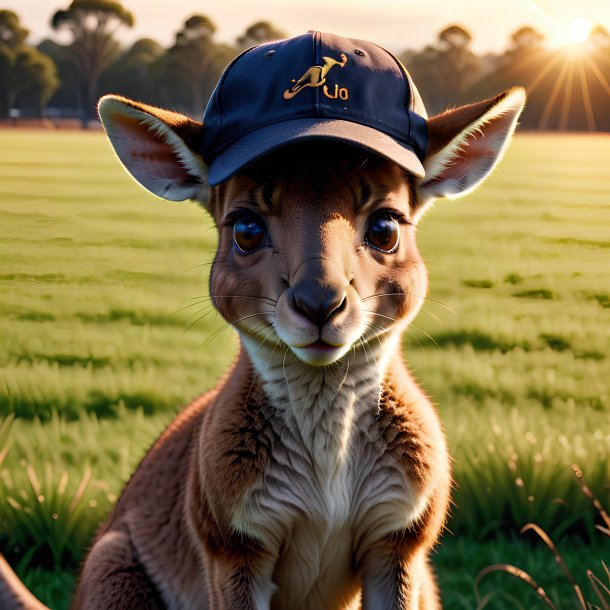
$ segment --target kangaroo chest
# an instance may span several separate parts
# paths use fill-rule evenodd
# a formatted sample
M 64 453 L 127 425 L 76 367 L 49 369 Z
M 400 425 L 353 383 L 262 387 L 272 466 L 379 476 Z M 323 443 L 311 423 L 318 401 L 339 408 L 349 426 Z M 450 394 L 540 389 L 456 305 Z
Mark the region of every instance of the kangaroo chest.
M 307 608 L 334 607 L 358 593 L 357 566 L 367 549 L 392 532 L 402 530 L 419 516 L 424 504 L 388 442 L 387 430 L 379 421 L 379 381 L 371 378 L 343 384 L 337 392 L 341 380 L 325 383 L 313 379 L 289 393 L 285 382 L 280 392 L 270 383 L 266 389 L 273 399 L 269 419 L 274 438 L 273 457 L 257 481 L 245 495 L 235 515 L 234 528 L 260 541 L 275 559 L 273 581 L 277 588 L 273 599 L 278 608 Z

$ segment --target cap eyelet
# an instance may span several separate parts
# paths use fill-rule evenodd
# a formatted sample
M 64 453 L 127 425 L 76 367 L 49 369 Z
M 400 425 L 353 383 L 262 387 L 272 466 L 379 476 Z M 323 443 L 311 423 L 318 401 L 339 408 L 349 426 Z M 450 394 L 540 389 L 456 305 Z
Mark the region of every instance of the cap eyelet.
M 273 56 L 275 52 L 274 48 L 273 50 L 270 50 L 265 53 L 265 58 L 267 59 L 271 59 Z
M 360 56 L 364 56 L 365 54 L 362 50 L 356 49 L 355 51 L 355 55 L 356 54 Z

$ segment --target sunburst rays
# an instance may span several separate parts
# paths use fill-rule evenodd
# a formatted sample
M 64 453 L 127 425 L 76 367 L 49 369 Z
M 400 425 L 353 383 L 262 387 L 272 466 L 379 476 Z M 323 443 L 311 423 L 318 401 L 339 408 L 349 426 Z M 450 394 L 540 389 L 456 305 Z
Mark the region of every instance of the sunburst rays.
M 510 70 L 513 75 L 526 76 L 522 83 L 526 88 L 530 99 L 538 98 L 532 104 L 540 108 L 535 127 L 541 130 L 558 129 L 563 131 L 576 129 L 594 132 L 601 128 L 607 129 L 610 100 L 610 84 L 607 77 L 608 71 L 604 52 L 585 43 L 566 47 L 553 52 L 541 52 L 528 55 L 516 61 Z M 607 55 L 610 51 L 604 50 Z
M 531 125 L 539 129 L 584 130 L 591 132 L 610 129 L 610 38 L 605 27 L 593 23 L 604 19 L 602 14 L 586 2 L 563 4 L 548 0 L 532 0 L 550 23 L 554 24 L 556 33 L 563 32 L 563 47 L 552 51 L 546 51 L 540 46 L 537 53 L 530 53 L 515 63 L 513 73 L 527 74 L 525 85 L 532 102 L 538 106 L 540 112 Z M 531 66 L 536 66 L 536 73 L 532 73 Z

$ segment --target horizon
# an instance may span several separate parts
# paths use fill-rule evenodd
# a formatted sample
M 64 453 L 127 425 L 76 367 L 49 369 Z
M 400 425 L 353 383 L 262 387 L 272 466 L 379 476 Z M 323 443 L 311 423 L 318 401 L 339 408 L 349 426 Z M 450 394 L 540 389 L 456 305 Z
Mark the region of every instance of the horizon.
M 502 52 L 510 46 L 510 35 L 527 24 L 544 34 L 547 46 L 558 47 L 568 44 L 568 29 L 570 24 L 579 19 L 610 29 L 610 3 L 597 0 L 583 0 L 576 5 L 572 0 L 494 0 L 493 6 L 484 0 L 469 0 L 458 9 L 447 0 L 430 0 L 425 7 L 410 0 L 380 0 L 372 6 L 363 0 L 338 0 L 330 7 L 318 0 L 312 0 L 292 7 L 275 0 L 259 2 L 255 10 L 243 0 L 236 0 L 208 9 L 190 0 L 174 0 L 171 5 L 161 0 L 123 0 L 123 5 L 134 14 L 134 28 L 121 28 L 116 36 L 122 44 L 129 45 L 141 38 L 152 38 L 165 47 L 171 46 L 175 35 L 187 18 L 195 13 L 207 15 L 217 26 L 215 40 L 233 45 L 237 37 L 256 21 L 267 20 L 291 37 L 312 29 L 339 33 L 343 36 L 371 40 L 395 52 L 421 49 L 437 40 L 438 33 L 448 25 L 459 24 L 472 34 L 471 50 L 479 54 Z M 64 33 L 51 30 L 50 21 L 55 10 L 68 7 L 71 1 L 5 0 L 3 8 L 14 11 L 20 18 L 22 26 L 30 30 L 28 42 L 35 45 L 47 38 L 67 42 Z M 47 6 L 47 12 L 41 9 L 41 4 Z

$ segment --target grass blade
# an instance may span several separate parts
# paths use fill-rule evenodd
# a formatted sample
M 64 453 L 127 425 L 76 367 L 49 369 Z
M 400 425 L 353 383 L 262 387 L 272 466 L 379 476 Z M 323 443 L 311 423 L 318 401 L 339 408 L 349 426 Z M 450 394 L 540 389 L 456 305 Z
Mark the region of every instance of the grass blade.
M 474 586 L 478 602 L 480 599 L 478 589 L 481 580 L 490 573 L 495 572 L 505 572 L 521 580 L 531 587 L 542 601 L 550 608 L 554 610 L 558 609 L 549 598 L 544 590 L 528 573 L 521 569 L 510 564 L 494 564 L 487 567 L 480 571 L 475 580 Z
M 521 530 L 522 534 L 529 530 L 535 531 L 554 555 L 556 563 L 558 564 L 572 585 L 573 590 L 582 610 L 588 610 L 581 590 L 579 586 L 576 582 L 571 572 L 565 563 L 561 555 L 548 535 L 540 527 L 532 523 L 528 523 Z
M 610 536 L 610 517 L 601 504 L 601 503 L 594 495 L 584 480 L 583 473 L 581 469 L 576 464 L 572 464 L 572 468 L 583 493 L 591 502 L 604 522 L 606 527 L 601 526 L 597 526 L 598 529 L 608 536 Z
M 602 604 L 603 610 L 610 610 L 610 589 L 605 585 L 601 581 L 589 568 L 586 572 L 588 578 L 597 596 Z

